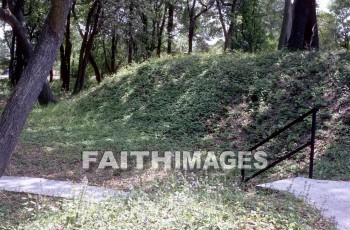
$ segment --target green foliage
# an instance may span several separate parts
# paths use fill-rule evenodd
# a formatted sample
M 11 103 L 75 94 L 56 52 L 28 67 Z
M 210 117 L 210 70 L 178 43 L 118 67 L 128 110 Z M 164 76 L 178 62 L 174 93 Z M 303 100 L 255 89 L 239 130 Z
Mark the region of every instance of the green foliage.
M 337 41 L 341 48 L 342 47 L 348 49 L 350 49 L 350 18 L 349 20 L 350 14 L 350 5 L 349 1 L 343 0 L 334 0 L 331 5 L 331 10 L 334 15 L 335 15 L 337 23 L 336 27 L 337 29 Z
M 0 79 L 0 101 L 4 102 L 8 97 L 10 93 L 12 87 L 11 86 L 10 81 L 9 83 L 8 79 Z M 1 107 L 1 109 L 3 105 L 4 106 L 3 102 Z
M 45 18 L 49 11 L 50 2 L 47 0 L 29 0 L 31 1 L 27 1 L 24 5 L 25 19 L 27 23 L 26 24 L 27 30 L 29 35 L 29 39 L 33 44 L 37 43 L 40 36 L 41 30 L 44 23 Z
M 326 12 L 319 12 L 318 17 L 319 39 L 320 37 L 320 47 L 325 50 L 329 50 L 334 49 L 337 47 L 336 41 L 337 43 L 336 35 L 337 37 L 337 31 L 336 27 L 337 27 L 336 23 L 336 19 L 334 15 L 330 13 Z
M 117 197 L 106 201 L 95 203 L 85 198 L 63 203 L 60 209 L 56 209 L 48 215 L 44 214 L 37 216 L 35 221 L 20 225 L 18 229 L 108 229 L 112 228 L 125 229 L 183 229 L 206 228 L 229 229 L 249 229 L 253 228 L 274 229 L 312 229 L 322 227 L 326 229 L 335 229 L 333 225 L 323 220 L 318 213 L 306 206 L 302 202 L 285 195 L 269 194 L 261 192 L 252 192 L 249 196 L 236 185 L 232 186 L 231 181 L 222 181 L 220 177 L 204 175 L 199 177 L 192 174 L 186 176 L 179 174 L 170 178 L 165 182 L 155 181 L 150 186 L 150 193 L 146 193 L 141 189 L 134 189 L 127 198 Z
M 241 49 L 245 52 L 255 52 L 261 50 L 263 45 L 267 38 L 266 36 L 266 32 L 264 29 L 262 19 L 262 12 L 261 10 L 262 6 L 260 1 L 256 0 L 252 0 L 250 1 L 242 1 L 239 11 L 240 14 L 238 18 L 239 18 L 236 28 L 236 32 L 234 36 L 233 49 Z

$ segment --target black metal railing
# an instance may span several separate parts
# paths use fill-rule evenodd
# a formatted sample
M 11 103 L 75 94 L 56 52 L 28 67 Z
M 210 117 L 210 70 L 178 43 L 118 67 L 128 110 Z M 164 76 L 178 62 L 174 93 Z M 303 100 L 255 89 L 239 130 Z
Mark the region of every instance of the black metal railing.
M 279 163 L 289 158 L 307 147 L 310 146 L 311 149 L 310 154 L 309 174 L 309 178 L 313 178 L 313 172 L 314 154 L 315 148 L 316 126 L 316 117 L 317 113 L 319 110 L 318 108 L 314 108 L 297 119 L 287 125 L 281 129 L 275 132 L 271 135 L 256 145 L 249 149 L 249 153 L 255 150 L 269 141 L 282 133 L 292 127 L 298 123 L 302 122 L 305 118 L 311 115 L 312 115 L 311 139 L 311 140 L 298 148 L 283 156 L 267 166 L 267 167 L 255 173 L 247 178 L 245 178 L 245 168 L 241 169 L 241 173 L 242 181 L 246 182 L 275 166 Z

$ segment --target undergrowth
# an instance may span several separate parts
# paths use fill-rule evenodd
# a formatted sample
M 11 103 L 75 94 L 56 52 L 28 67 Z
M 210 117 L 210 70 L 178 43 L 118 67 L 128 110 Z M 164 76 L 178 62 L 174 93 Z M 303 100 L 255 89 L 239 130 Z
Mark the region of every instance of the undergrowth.
M 48 108 L 37 107 L 33 112 L 22 137 L 22 141 L 52 145 L 56 148 L 75 148 L 79 151 L 88 150 L 113 150 L 117 151 L 158 150 L 162 151 L 175 150 L 246 150 L 289 122 L 315 107 L 319 108 L 316 151 L 317 157 L 315 176 L 319 179 L 350 179 L 350 162 L 346 162 L 350 145 L 350 89 L 350 53 L 337 54 L 317 52 L 313 53 L 296 53 L 274 52 L 276 53 L 255 56 L 243 54 L 178 57 L 150 61 L 124 69 L 117 76 L 106 78 L 103 84 L 90 88 L 71 100 L 66 100 Z M 310 139 L 311 116 L 288 132 L 273 140 L 263 148 L 272 158 L 294 149 Z M 307 165 L 306 157 L 309 150 L 306 150 L 291 162 L 298 164 L 297 172 L 304 173 Z
M 18 227 L 18 229 L 198 229 L 323 229 L 334 229 L 334 225 L 327 221 L 317 212 L 306 205 L 301 201 L 284 194 L 267 193 L 262 191 L 244 191 L 236 184 L 232 184 L 232 180 L 223 181 L 221 176 L 202 174 L 174 174 L 165 181 L 155 180 L 146 191 L 141 188 L 135 188 L 125 197 L 117 197 L 95 203 L 86 197 L 78 198 L 72 201 L 61 203 L 59 209 L 50 209 L 56 211 L 45 212 Z

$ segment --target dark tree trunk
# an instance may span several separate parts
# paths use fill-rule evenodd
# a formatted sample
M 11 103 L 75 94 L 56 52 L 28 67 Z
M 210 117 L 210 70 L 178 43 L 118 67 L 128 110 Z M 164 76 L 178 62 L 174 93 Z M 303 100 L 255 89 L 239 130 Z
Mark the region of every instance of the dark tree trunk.
M 12 74 L 11 81 L 12 85 L 15 86 L 19 81 L 22 74 L 24 67 L 25 69 L 26 64 L 22 50 L 24 49 L 21 45 L 17 43 L 15 51 L 15 63 L 13 75 Z
M 157 57 L 160 58 L 161 56 L 161 50 L 163 34 L 164 29 L 165 25 L 167 9 L 167 7 L 164 7 L 164 12 L 161 23 L 160 24 L 158 27 L 157 42 Z
M 188 40 L 188 54 L 191 54 L 193 51 L 193 40 L 195 32 L 195 23 L 194 21 L 190 21 L 189 27 Z
M 235 25 L 235 21 L 236 19 L 234 15 L 236 15 L 237 1 L 238 0 L 233 0 L 231 7 L 231 16 L 229 27 L 227 31 L 227 37 L 225 41 L 225 45 L 226 49 L 228 49 L 232 50 L 233 49 L 232 44 L 232 39 Z
M 146 53 L 144 55 L 144 60 L 147 60 L 151 55 L 152 50 L 151 49 L 151 45 L 149 44 L 150 38 L 149 40 L 148 27 L 148 17 L 146 13 L 142 13 L 141 15 L 141 19 L 143 26 L 143 42 L 145 45 L 146 49 Z
M 228 51 L 227 50 L 232 48 L 231 45 L 232 47 L 231 43 L 234 29 L 234 25 L 235 21 L 234 18 L 233 18 L 236 12 L 237 0 L 233 0 L 232 3 L 226 3 L 222 1 L 224 0 L 216 0 L 216 3 L 219 14 L 219 19 L 222 27 L 224 38 L 224 51 Z M 229 21 L 228 30 L 227 28 L 224 17 L 223 10 L 224 12 L 223 7 L 230 7 L 230 15 L 228 15 Z
M 115 31 L 113 31 L 112 37 L 111 52 L 111 64 L 110 73 L 115 73 L 116 71 L 116 60 L 117 44 L 117 40 Z
M 15 48 L 16 38 L 13 32 L 12 34 L 12 38 L 10 50 L 10 54 L 9 71 L 9 77 L 12 84 L 13 84 L 14 78 L 14 70 L 15 54 Z
M 51 68 L 50 73 L 50 82 L 53 82 L 54 78 L 53 70 Z
M 281 29 L 281 33 L 280 35 L 278 49 L 280 50 L 288 45 L 288 41 L 290 37 L 292 29 L 293 17 L 293 5 L 291 0 L 285 0 L 284 15 L 282 24 Z
M 222 10 L 222 8 L 220 0 L 216 0 L 216 3 L 219 14 L 219 19 L 221 24 L 224 37 L 224 51 L 226 51 L 228 47 L 228 41 L 230 38 L 229 39 L 228 35 L 225 22 L 224 17 Z
M 128 64 L 132 64 L 133 60 L 133 39 L 131 33 L 132 32 L 129 32 L 128 45 Z
M 131 33 L 132 32 L 129 32 L 128 45 L 128 64 L 132 64 L 133 60 L 133 39 Z
M 137 54 L 138 50 L 138 45 L 134 40 L 133 38 L 132 48 L 133 50 L 133 56 L 134 54 L 133 59 L 136 61 L 140 61 L 135 59 L 136 58 L 135 54 Z
M 61 61 L 60 72 L 60 77 L 62 81 L 62 84 L 61 89 L 68 92 L 70 87 L 70 72 L 69 72 L 66 60 L 66 56 L 65 49 L 63 45 L 63 43 L 60 48 L 60 57 Z
M 308 50 L 319 49 L 319 43 L 317 23 L 316 8 L 316 0 L 295 0 L 294 15 L 291 36 L 288 42 L 288 48 L 291 50 Z
M 70 61 L 71 63 L 72 42 L 71 44 L 70 34 L 71 14 L 69 13 L 67 18 L 65 36 L 65 47 L 64 47 L 63 43 L 60 49 L 61 65 L 61 71 L 60 71 L 62 83 L 61 89 L 67 92 L 69 92 L 70 88 L 70 82 L 71 66 Z
M 128 64 L 130 65 L 133 61 L 133 46 L 134 44 L 132 31 L 133 23 L 132 24 L 133 16 L 133 6 L 132 2 L 130 2 L 129 9 L 128 27 L 128 36 L 127 40 L 128 46 Z
M 73 94 L 77 94 L 78 93 L 83 89 L 84 85 L 86 70 L 88 62 L 88 56 L 85 55 L 85 51 L 88 49 L 87 40 L 87 34 L 85 34 L 83 40 L 80 52 L 79 60 L 79 64 L 76 81 L 75 84 Z
M 52 5 L 51 10 L 43 28 L 39 42 L 36 47 L 32 57 L 23 73 L 23 75 L 9 99 L 0 119 L 0 177 L 3 175 L 10 160 L 12 153 L 14 150 L 29 114 L 35 104 L 44 83 L 47 82 L 47 76 L 54 62 L 62 40 L 64 27 L 70 4 L 70 0 L 52 0 Z
M 168 13 L 168 17 L 167 34 L 168 38 L 167 39 L 167 54 L 172 54 L 172 48 L 173 38 L 174 20 L 174 4 L 169 3 Z
M 65 61 L 65 51 L 63 43 L 60 47 L 60 63 L 61 61 L 60 66 L 60 77 L 63 83 L 61 88 L 63 89 L 67 88 L 65 86 L 65 80 L 64 82 L 66 75 L 66 71 L 67 73 L 66 69 L 67 69 Z
M 153 20 L 152 23 L 151 41 L 151 43 L 149 49 L 149 56 L 151 56 L 151 54 L 154 50 L 156 46 L 156 36 L 157 24 L 155 20 Z
M 97 82 L 100 83 L 101 83 L 102 79 L 102 77 L 98 66 L 95 60 L 91 54 L 89 56 L 89 61 L 94 70 L 95 75 L 96 79 Z

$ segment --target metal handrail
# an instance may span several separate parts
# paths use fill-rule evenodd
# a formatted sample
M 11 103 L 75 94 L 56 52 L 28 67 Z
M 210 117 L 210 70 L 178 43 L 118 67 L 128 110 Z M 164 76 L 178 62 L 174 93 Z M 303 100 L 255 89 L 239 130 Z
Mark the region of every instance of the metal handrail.
M 278 130 L 262 141 L 256 145 L 249 149 L 249 152 L 256 150 L 256 149 L 269 141 L 274 138 L 303 120 L 307 117 L 311 115 L 312 115 L 311 139 L 310 141 L 296 149 L 285 155 L 281 157 L 272 163 L 270 164 L 265 168 L 255 173 L 251 176 L 247 178 L 245 178 L 245 169 L 243 168 L 242 167 L 241 172 L 242 182 L 246 182 L 275 166 L 279 163 L 287 159 L 309 146 L 311 147 L 310 156 L 309 174 L 309 178 L 313 178 L 313 173 L 314 153 L 315 149 L 316 127 L 316 119 L 317 113 L 319 110 L 318 108 L 314 108 L 295 120 L 284 127 L 282 129 Z

